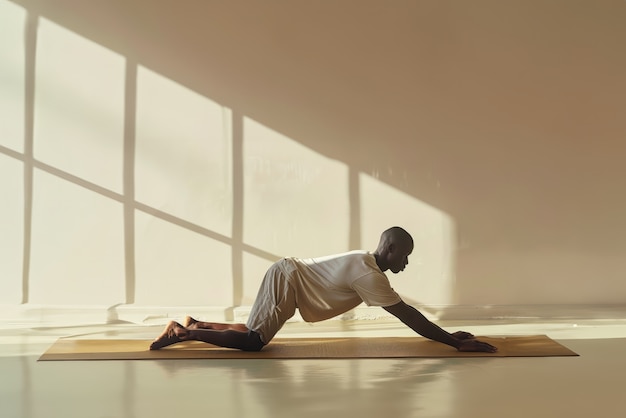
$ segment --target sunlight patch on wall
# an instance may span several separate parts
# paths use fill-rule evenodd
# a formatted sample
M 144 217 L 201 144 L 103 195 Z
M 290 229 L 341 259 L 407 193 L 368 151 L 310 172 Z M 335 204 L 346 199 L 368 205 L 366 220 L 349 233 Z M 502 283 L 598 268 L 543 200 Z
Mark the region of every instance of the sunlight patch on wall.
M 136 238 L 136 304 L 143 305 L 178 306 L 183 305 L 222 306 L 232 300 L 232 278 L 231 265 L 228 261 L 231 255 L 231 246 L 227 245 L 141 212 L 137 212 L 135 224 Z
M 0 139 L 0 145 L 4 146 L 19 152 L 23 152 L 24 144 L 24 87 L 25 61 L 24 36 L 26 17 L 26 12 L 23 8 L 5 0 L 0 0 Z
M 365 243 L 375 250 L 381 231 L 395 225 L 405 228 L 414 238 L 415 247 L 405 271 L 396 276 L 392 272 L 388 274 L 393 287 L 409 302 L 436 304 L 451 304 L 454 279 L 454 271 L 455 227 L 453 219 L 445 213 L 401 191 L 386 184 L 367 174 L 360 173 L 361 214 L 362 224 L 361 235 Z
M 39 170 L 35 170 L 32 225 L 32 246 L 30 276 L 30 303 L 79 305 L 98 304 L 115 304 L 124 300 L 124 253 L 123 212 L 121 203 L 81 187 Z
M 177 83 L 143 67 L 139 67 L 137 74 L 137 89 L 135 190 L 136 200 L 167 213 L 229 237 L 232 229 L 232 115 L 230 110 L 203 96 Z
M 0 304 L 20 303 L 22 295 L 21 285 L 22 281 L 23 223 L 23 185 L 23 163 L 7 156 L 0 154 L 0 178 L 12 180 L 0 182 L 0 195 L 3 199 L 0 220 Z
M 125 60 L 122 56 L 45 19 L 40 19 L 38 33 L 35 96 L 34 150 L 36 159 L 88 181 L 117 192 L 122 192 L 123 156 L 124 101 Z
M 268 260 L 265 258 L 244 252 L 243 257 L 243 287 L 242 292 L 241 305 L 246 306 L 251 306 L 254 302 L 258 293 L 261 282 L 270 266 L 275 260 Z
M 269 128 L 249 118 L 244 119 L 244 243 L 284 256 L 314 257 L 347 250 L 349 229 L 348 169 L 344 163 L 328 158 Z

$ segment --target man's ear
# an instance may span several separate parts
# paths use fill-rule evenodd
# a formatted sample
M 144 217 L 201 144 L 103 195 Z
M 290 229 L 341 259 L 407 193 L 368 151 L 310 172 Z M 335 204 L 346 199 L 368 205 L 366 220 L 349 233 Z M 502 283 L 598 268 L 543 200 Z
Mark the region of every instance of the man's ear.
M 392 254 L 396 249 L 396 245 L 393 243 L 389 243 L 388 247 L 387 248 L 388 253 Z

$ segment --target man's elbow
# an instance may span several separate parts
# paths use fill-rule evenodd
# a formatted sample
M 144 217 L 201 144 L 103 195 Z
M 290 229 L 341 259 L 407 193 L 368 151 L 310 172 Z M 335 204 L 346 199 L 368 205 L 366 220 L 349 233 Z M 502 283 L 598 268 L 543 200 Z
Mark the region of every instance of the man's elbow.
M 389 306 L 383 307 L 386 311 L 397 317 L 402 317 L 402 314 L 405 313 L 408 307 L 404 301 L 401 301 L 396 304 Z

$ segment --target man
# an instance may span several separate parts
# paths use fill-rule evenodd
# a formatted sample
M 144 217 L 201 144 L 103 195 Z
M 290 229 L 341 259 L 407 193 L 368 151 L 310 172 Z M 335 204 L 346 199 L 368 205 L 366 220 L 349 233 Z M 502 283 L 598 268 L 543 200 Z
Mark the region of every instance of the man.
M 161 335 L 151 344 L 150 349 L 155 350 L 187 340 L 196 340 L 223 347 L 251 351 L 260 351 L 275 335 L 287 320 L 294 315 L 297 307 L 304 321 L 315 322 L 331 318 L 346 312 L 363 302 L 370 306 L 380 306 L 422 336 L 451 346 L 460 351 L 496 352 L 497 348 L 487 343 L 476 340 L 472 334 L 461 331 L 451 334 L 431 322 L 418 311 L 404 302 L 392 288 L 384 272 L 390 269 L 394 274 L 404 270 L 414 246 L 412 236 L 401 227 L 392 227 L 382 232 L 377 249 L 373 252 L 355 251 L 331 256 L 308 259 L 284 258 L 272 265 L 266 274 L 246 324 L 228 324 L 197 321 L 189 316 L 185 318 L 184 325 L 171 321 Z

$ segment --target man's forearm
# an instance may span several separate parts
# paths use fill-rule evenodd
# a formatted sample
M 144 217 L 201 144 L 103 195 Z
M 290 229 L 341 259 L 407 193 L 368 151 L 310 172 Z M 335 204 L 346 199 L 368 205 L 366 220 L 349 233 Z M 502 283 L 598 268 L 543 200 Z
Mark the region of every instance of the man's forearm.
M 460 343 L 460 340 L 430 321 L 415 308 L 407 304 L 403 303 L 400 310 L 391 309 L 395 307 L 386 308 L 389 312 L 393 314 L 414 331 L 426 338 L 436 341 L 458 348 Z

